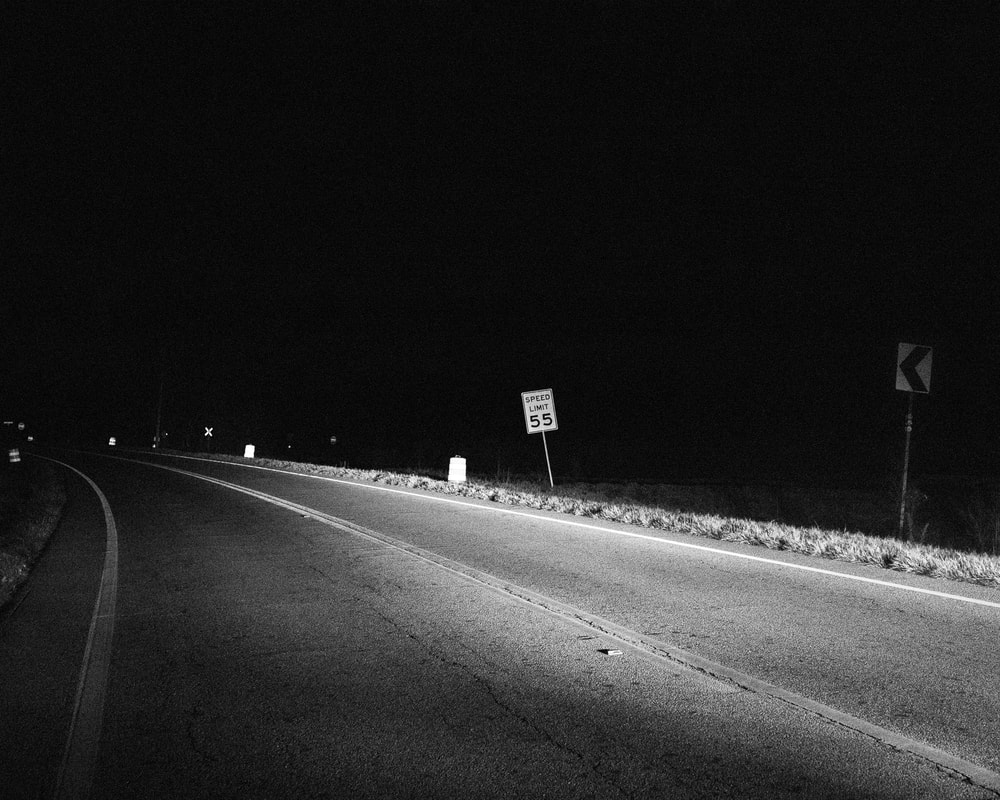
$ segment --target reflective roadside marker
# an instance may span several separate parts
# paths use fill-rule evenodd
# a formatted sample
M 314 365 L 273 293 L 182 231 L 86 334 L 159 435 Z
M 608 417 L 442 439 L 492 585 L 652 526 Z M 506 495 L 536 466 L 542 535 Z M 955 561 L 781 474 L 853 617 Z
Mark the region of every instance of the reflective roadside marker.
M 246 444 L 244 452 L 244 458 L 253 458 L 255 455 L 255 445 L 251 444 Z
M 466 459 L 457 455 L 450 459 L 449 468 L 448 481 L 453 482 L 464 482 L 467 480 L 466 473 Z
M 896 390 L 918 393 L 929 393 L 931 375 L 933 348 L 926 346 L 907 343 L 899 343 L 897 357 Z
M 108 445 L 111 446 L 115 446 L 116 444 L 116 437 L 113 436 L 109 438 Z
M 19 449 L 15 448 L 9 450 L 9 463 L 19 463 L 21 460 L 20 456 Z

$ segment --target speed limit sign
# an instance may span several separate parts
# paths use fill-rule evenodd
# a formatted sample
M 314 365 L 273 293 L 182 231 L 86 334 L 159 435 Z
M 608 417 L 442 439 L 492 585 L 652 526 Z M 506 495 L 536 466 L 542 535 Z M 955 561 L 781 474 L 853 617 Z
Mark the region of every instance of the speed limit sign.
M 552 389 L 547 389 L 525 392 L 521 393 L 526 427 L 529 434 L 557 430 L 558 426 L 554 404 L 554 399 Z

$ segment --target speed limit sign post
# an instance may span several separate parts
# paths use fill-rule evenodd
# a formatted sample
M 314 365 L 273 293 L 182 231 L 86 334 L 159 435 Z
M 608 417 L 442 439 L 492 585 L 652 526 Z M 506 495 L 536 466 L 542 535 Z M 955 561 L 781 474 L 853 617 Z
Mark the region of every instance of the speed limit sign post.
M 558 430 L 558 426 L 554 403 L 553 390 L 549 389 L 521 392 L 523 410 L 528 434 L 541 433 L 550 483 L 550 487 L 554 487 L 551 468 L 545 435 L 546 431 Z

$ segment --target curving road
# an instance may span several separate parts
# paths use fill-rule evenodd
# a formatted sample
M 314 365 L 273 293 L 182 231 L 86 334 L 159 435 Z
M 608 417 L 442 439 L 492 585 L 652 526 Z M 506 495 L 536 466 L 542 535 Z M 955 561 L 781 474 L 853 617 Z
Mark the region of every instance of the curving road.
M 51 452 L 67 468 L 71 491 L 66 516 L 15 611 L 0 619 L 0 698 L 8 739 L 0 764 L 4 797 L 344 797 L 994 798 L 1000 796 L 1000 595 L 997 591 L 536 511 L 187 458 Z M 110 568 L 111 519 L 118 550 Z

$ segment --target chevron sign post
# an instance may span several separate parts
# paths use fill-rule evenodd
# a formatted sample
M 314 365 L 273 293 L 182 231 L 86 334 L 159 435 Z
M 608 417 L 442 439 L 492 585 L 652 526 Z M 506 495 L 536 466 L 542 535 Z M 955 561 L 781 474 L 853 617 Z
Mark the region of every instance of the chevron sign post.
M 915 393 L 929 394 L 932 362 L 932 347 L 907 343 L 899 343 L 897 356 L 896 389 L 908 392 L 908 404 L 905 427 L 905 440 L 898 533 L 900 538 L 904 537 L 905 519 L 905 507 L 911 432 L 913 425 L 913 397 Z

